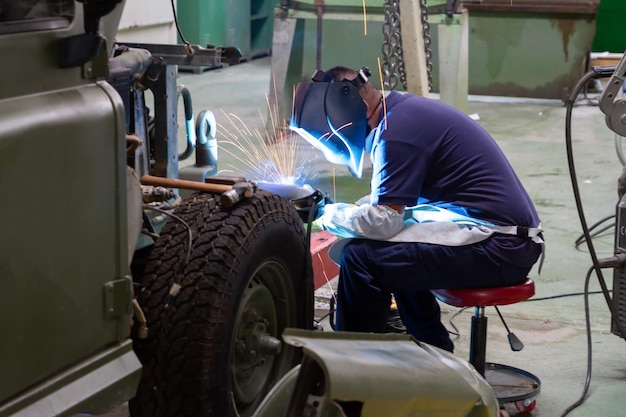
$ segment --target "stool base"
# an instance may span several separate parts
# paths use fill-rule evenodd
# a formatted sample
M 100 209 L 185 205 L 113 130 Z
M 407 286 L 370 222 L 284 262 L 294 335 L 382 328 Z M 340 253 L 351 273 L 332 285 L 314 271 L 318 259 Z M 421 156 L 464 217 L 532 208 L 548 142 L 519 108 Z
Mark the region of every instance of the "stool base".
M 531 400 L 537 397 L 540 393 L 541 383 L 538 377 L 524 370 L 505 365 L 492 363 L 487 363 L 485 369 L 485 378 L 493 390 L 497 399 L 500 404 L 518 402 L 526 400 Z

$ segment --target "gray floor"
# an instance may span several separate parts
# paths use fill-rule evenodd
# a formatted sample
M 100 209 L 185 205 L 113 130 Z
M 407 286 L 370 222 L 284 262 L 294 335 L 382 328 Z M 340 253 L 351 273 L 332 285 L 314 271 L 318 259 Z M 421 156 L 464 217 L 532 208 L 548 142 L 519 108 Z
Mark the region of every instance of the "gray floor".
M 488 360 L 522 368 L 541 378 L 541 392 L 532 415 L 540 417 L 560 416 L 581 394 L 585 383 L 587 367 L 587 345 L 583 291 L 586 273 L 592 263 L 586 243 L 576 246 L 576 241 L 582 232 L 568 167 L 565 138 L 566 108 L 561 101 L 517 100 L 470 97 L 469 112 L 478 115 L 483 126 L 492 133 L 514 166 L 538 208 L 546 234 L 546 260 L 540 275 L 536 269 L 530 274 L 536 283 L 536 300 L 501 308 L 509 326 L 526 345 L 522 352 L 512 352 L 508 346 L 505 330 L 494 311 L 488 311 L 490 318 Z M 596 106 L 581 100 L 572 112 L 573 149 L 576 175 L 579 184 L 585 218 L 590 227 L 614 213 L 617 200 L 616 182 L 622 166 L 616 150 L 616 137 L 605 125 L 604 116 Z M 595 273 L 591 279 L 590 309 L 592 357 L 593 371 L 588 395 L 584 403 L 568 414 L 572 416 L 618 416 L 626 414 L 626 353 L 623 340 L 610 332 L 610 314 L 603 296 L 597 293 L 600 288 Z M 267 109 L 265 98 L 270 84 L 270 58 L 263 58 L 239 65 L 198 74 L 181 74 L 180 81 L 192 90 L 195 107 L 236 113 L 246 124 L 254 126 L 263 122 Z M 454 318 L 453 324 L 459 329 L 456 355 L 467 357 L 471 311 L 465 311 Z M 613 252 L 613 236 L 611 230 L 592 239 L 598 257 L 612 256 Z M 318 315 L 324 315 L 324 302 L 330 292 L 323 289 L 318 292 Z M 457 312 L 456 308 L 443 306 L 445 319 L 449 320 Z M 612 270 L 604 270 L 608 286 L 612 288 Z M 506 407 L 512 416 L 519 414 L 514 407 Z M 351 195 L 345 190 L 335 190 L 336 194 Z M 364 187 L 361 182 L 354 187 Z
M 522 368 L 541 378 L 541 392 L 532 415 L 539 417 L 561 416 L 568 406 L 578 399 L 585 383 L 588 353 L 585 326 L 585 311 L 582 293 L 586 274 L 592 263 L 586 243 L 576 247 L 575 243 L 582 230 L 574 199 L 567 160 L 565 137 L 566 109 L 561 101 L 517 100 L 501 100 L 471 97 L 468 111 L 478 115 L 483 126 L 492 133 L 512 163 L 536 204 L 542 220 L 547 242 L 545 263 L 540 276 L 536 269 L 530 274 L 536 283 L 536 300 L 501 308 L 509 326 L 526 345 L 522 352 L 512 352 L 508 347 L 505 330 L 494 311 L 487 311 L 490 317 L 488 360 Z M 622 165 L 617 155 L 615 135 L 606 128 L 603 115 L 597 107 L 582 101 L 574 108 L 572 125 L 575 168 L 583 203 L 584 214 L 589 226 L 614 213 L 617 200 L 616 184 Z M 250 62 L 205 72 L 201 74 L 181 73 L 179 81 L 191 90 L 196 113 L 202 109 L 213 109 L 219 122 L 224 123 L 225 115 L 231 113 L 239 117 L 247 128 L 262 127 L 267 113 L 266 95 L 270 84 L 270 58 L 261 58 Z M 593 353 L 593 371 L 589 392 L 584 403 L 568 415 L 575 416 L 626 416 L 626 353 L 623 340 L 609 332 L 610 314 L 603 296 L 596 293 L 600 288 L 595 274 L 591 277 L 590 315 Z M 454 318 L 453 323 L 460 331 L 455 354 L 467 358 L 471 311 L 465 311 Z M 613 238 L 611 230 L 594 238 L 593 243 L 599 257 L 613 255 Z M 318 294 L 318 315 L 323 315 L 329 291 L 321 290 Z M 219 165 L 236 167 L 239 162 L 222 152 Z M 446 322 L 458 311 L 455 307 L 442 306 Z M 610 289 L 612 272 L 605 269 L 604 274 Z M 349 190 L 334 190 L 336 195 L 350 195 Z M 520 415 L 514 407 L 507 407 L 511 415 Z M 354 186 L 361 192 L 363 181 Z

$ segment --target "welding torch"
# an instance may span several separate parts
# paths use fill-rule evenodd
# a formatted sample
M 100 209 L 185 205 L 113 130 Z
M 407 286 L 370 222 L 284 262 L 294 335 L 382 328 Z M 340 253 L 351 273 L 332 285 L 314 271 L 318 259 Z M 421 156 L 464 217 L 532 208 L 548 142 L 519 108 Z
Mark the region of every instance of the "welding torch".
M 226 208 L 231 208 L 241 201 L 252 197 L 258 189 L 272 192 L 289 200 L 294 205 L 304 223 L 309 223 L 317 219 L 323 214 L 324 206 L 332 202 L 327 193 L 307 187 L 303 187 L 290 184 L 284 184 L 264 182 L 258 183 L 246 180 L 241 176 L 228 183 L 219 183 L 215 182 L 207 183 L 145 175 L 140 178 L 143 185 L 161 186 L 163 187 L 185 189 L 217 194 L 221 194 L 220 199 L 222 206 Z

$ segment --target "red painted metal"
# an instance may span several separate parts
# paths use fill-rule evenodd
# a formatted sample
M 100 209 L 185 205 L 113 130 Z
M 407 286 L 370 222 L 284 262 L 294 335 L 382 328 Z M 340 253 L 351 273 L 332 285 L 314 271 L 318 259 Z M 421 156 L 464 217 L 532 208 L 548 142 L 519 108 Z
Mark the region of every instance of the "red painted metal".
M 489 288 L 463 289 L 443 289 L 433 290 L 433 293 L 442 301 L 456 307 L 479 307 L 505 305 L 513 304 L 531 298 L 535 293 L 534 281 L 528 277 L 524 282 L 509 286 Z
M 310 249 L 312 260 L 314 279 L 314 287 L 316 290 L 321 287 L 328 284 L 328 282 L 337 276 L 339 272 L 339 266 L 330 259 L 328 255 L 328 251 L 330 247 L 338 238 L 334 235 L 326 231 L 315 233 L 311 238 Z

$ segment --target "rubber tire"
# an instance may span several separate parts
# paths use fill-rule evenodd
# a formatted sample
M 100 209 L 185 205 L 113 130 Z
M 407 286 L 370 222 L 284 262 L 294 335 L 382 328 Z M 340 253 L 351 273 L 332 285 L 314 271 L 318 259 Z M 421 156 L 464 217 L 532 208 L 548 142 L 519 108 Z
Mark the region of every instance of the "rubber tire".
M 230 211 L 220 208 L 219 195 L 198 194 L 185 201 L 174 213 L 189 225 L 193 239 L 190 261 L 184 265 L 188 241 L 187 228 L 177 221 L 168 221 L 150 254 L 137 296 L 146 316 L 149 328 L 149 338 L 135 341 L 135 351 L 145 367 L 136 396 L 129 403 L 131 417 L 146 417 L 249 416 L 276 381 L 301 360 L 301 350 L 283 343 L 279 354 L 266 360 L 271 364 L 257 366 L 261 375 L 237 377 L 232 369 L 242 366 L 242 357 L 235 352 L 235 347 L 243 343 L 234 335 L 242 336 L 250 326 L 242 317 L 250 317 L 249 312 L 242 314 L 241 308 L 254 297 L 267 301 L 270 293 L 273 303 L 261 303 L 261 310 L 274 309 L 274 315 L 264 310 L 268 325 L 256 325 L 277 340 L 286 327 L 313 328 L 313 277 L 309 249 L 304 226 L 298 212 L 286 199 L 268 192 L 258 191 L 251 198 L 241 202 Z M 177 276 L 181 281 L 180 292 L 175 296 L 168 295 Z M 249 347 L 246 353 L 255 352 Z

